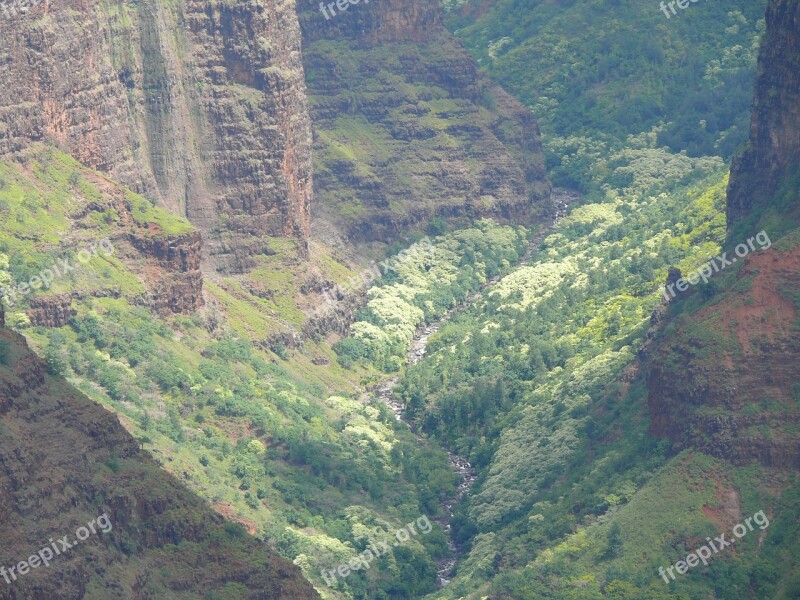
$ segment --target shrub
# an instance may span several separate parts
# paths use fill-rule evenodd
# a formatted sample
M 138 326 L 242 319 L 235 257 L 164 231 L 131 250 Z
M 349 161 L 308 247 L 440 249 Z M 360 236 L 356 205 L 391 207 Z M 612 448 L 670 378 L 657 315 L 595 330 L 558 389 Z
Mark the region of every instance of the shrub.
M 369 353 L 369 349 L 365 343 L 358 339 L 351 338 L 347 338 L 336 342 L 333 346 L 333 350 L 336 352 L 338 361 L 343 368 L 351 368 L 357 362 L 368 357 Z
M 163 391 L 167 391 L 175 387 L 182 388 L 186 386 L 189 379 L 186 373 L 181 369 L 174 365 L 169 364 L 162 360 L 156 360 L 147 368 L 147 376 L 158 384 Z
M 285 361 L 289 359 L 289 355 L 288 351 L 286 347 L 283 343 L 278 343 L 272 350 L 278 357 Z

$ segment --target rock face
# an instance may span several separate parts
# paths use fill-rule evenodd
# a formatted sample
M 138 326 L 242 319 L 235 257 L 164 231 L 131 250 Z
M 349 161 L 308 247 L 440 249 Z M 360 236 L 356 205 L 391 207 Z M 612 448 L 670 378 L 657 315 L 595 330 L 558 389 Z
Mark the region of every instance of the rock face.
M 202 239 L 199 232 L 195 232 L 168 237 L 146 234 L 138 231 L 129 235 L 129 239 L 134 247 L 145 255 L 155 258 L 162 267 L 168 270 L 178 272 L 185 272 L 198 270 L 200 266 Z
M 738 275 L 735 289 L 725 292 L 710 305 L 684 319 L 674 316 L 665 322 L 673 325 L 673 333 L 666 338 L 652 340 L 649 350 L 649 401 L 652 435 L 671 439 L 675 451 L 690 447 L 741 465 L 756 461 L 770 467 L 800 468 L 800 438 L 798 434 L 797 383 L 800 379 L 800 331 L 797 326 L 799 314 L 795 299 L 800 293 L 800 251 L 800 246 L 789 252 L 778 252 L 774 248 L 749 256 Z M 750 280 L 749 290 L 744 292 L 742 282 Z
M 69 323 L 70 319 L 78 313 L 72 307 L 72 294 L 64 294 L 37 296 L 30 299 L 30 307 L 27 313 L 32 325 L 54 328 L 61 327 Z
M 799 415 L 797 405 L 800 376 L 800 247 L 780 251 L 774 247 L 749 255 L 734 274 L 723 276 L 724 288 L 698 310 L 673 310 L 674 306 L 690 301 L 700 292 L 685 292 L 660 312 L 647 348 L 650 426 L 651 435 L 670 438 L 675 450 L 691 448 L 740 464 L 756 463 L 779 468 L 800 468 Z M 767 13 L 767 31 L 761 46 L 749 146 L 732 167 L 727 210 L 729 227 L 746 218 L 754 209 L 765 204 L 789 176 L 800 155 L 800 4 L 793 1 L 771 0 Z M 775 206 L 789 213 L 797 207 Z
M 406 42 L 429 43 L 436 34 L 441 35 L 443 18 L 439 3 L 435 0 L 414 0 L 407 2 L 396 0 L 350 5 L 343 12 L 334 6 L 333 15 L 329 7 L 324 13 L 319 6 L 319 2 L 301 0 L 298 4 L 301 14 L 301 21 L 305 43 L 309 43 L 322 39 L 334 39 L 349 38 L 370 45 L 375 45 L 393 42 Z
M 475 63 L 442 26 L 441 8 L 436 0 L 389 0 L 351 5 L 346 11 L 327 18 L 314 0 L 301 0 L 299 4 L 304 46 L 304 59 L 315 131 L 315 219 L 333 223 L 351 239 L 391 241 L 411 227 L 438 217 L 466 221 L 486 215 L 520 222 L 548 209 L 550 187 L 546 180 L 538 127 L 531 114 L 519 103 L 478 73 Z
M 82 162 L 106 174 L 188 219 L 203 231 L 216 266 L 227 270 L 227 251 L 239 238 L 268 235 L 306 238 L 309 228 L 309 207 L 312 190 L 310 125 L 300 53 L 300 34 L 293 3 L 209 3 L 192 0 L 177 5 L 152 2 L 107 4 L 91 1 L 66 0 L 58 3 L 40 3 L 28 12 L 0 22 L 0 81 L 21 83 L 0 88 L 0 157 L 18 152 L 34 141 L 45 140 L 60 145 Z
M 194 232 L 172 236 L 164 236 L 157 232 L 154 236 L 151 231 L 141 229 L 127 235 L 131 244 L 143 257 L 153 259 L 161 267 L 163 274 L 155 280 L 150 281 L 150 293 L 145 302 L 158 314 L 167 315 L 174 313 L 191 314 L 204 305 L 203 292 L 203 277 L 200 270 L 202 239 L 199 232 Z
M 727 219 L 729 227 L 746 217 L 754 208 L 765 204 L 780 187 L 787 176 L 799 177 L 800 159 L 800 4 L 793 0 L 770 0 L 766 13 L 767 29 L 761 46 L 753 105 L 749 145 L 736 158 L 732 166 L 728 195 Z
M 235 588 L 236 598 L 303 600 L 319 597 L 297 567 L 277 556 L 264 544 L 223 523 L 222 517 L 157 466 L 120 424 L 117 418 L 59 379 L 48 376 L 45 364 L 27 349 L 22 338 L 2 328 L 0 337 L 13 342 L 11 365 L 0 365 L 0 508 L 0 565 L 16 565 L 53 540 L 68 536 L 68 544 L 83 536 L 79 529 L 105 514 L 109 520 L 98 523 L 96 532 L 54 558 L 48 568 L 41 566 L 0 587 L 1 600 L 78 600 L 85 597 L 137 599 L 223 597 Z

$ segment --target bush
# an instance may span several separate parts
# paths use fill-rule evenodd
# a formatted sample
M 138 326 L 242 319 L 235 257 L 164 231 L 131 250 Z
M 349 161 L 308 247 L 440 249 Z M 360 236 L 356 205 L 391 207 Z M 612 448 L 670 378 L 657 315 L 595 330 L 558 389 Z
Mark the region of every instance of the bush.
M 286 347 L 283 343 L 278 343 L 272 350 L 278 357 L 285 361 L 289 359 L 289 355 L 288 351 Z
M 228 397 L 221 400 L 215 410 L 216 414 L 222 416 L 237 417 L 246 416 L 248 413 L 248 405 L 246 399 L 236 396 Z
M 343 368 L 351 368 L 356 362 L 369 357 L 369 349 L 365 343 L 358 339 L 351 338 L 347 338 L 336 342 L 333 346 L 333 350 L 336 352 L 338 361 Z
M 51 332 L 48 336 L 49 342 L 44 354 L 44 358 L 48 366 L 48 371 L 51 375 L 58 376 L 63 376 L 68 368 L 67 362 L 63 354 L 63 350 L 65 343 L 65 337 L 61 332 L 56 330 Z
M 159 385 L 163 391 L 168 391 L 173 388 L 182 388 L 186 386 L 189 380 L 187 374 L 181 369 L 162 360 L 158 360 L 151 364 L 147 370 L 147 376 Z

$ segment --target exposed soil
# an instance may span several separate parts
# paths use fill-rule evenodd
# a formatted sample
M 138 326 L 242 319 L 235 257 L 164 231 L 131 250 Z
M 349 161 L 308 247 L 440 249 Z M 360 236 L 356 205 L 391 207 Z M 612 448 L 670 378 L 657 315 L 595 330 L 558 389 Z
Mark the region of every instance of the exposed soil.
M 736 333 L 745 353 L 749 353 L 752 339 L 785 335 L 791 328 L 797 318 L 797 310 L 795 304 L 789 299 L 780 294 L 779 286 L 787 279 L 787 271 L 795 271 L 800 260 L 800 246 L 788 253 L 766 252 L 757 252 L 749 256 L 743 270 L 743 277 L 753 276 L 754 280 L 750 292 L 737 304 L 732 306 L 727 312 L 726 317 L 737 324 Z

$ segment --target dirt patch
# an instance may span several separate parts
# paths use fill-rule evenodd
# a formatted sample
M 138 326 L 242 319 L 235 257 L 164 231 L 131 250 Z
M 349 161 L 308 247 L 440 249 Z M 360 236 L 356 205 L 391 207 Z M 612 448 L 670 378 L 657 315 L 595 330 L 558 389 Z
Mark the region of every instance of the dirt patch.
M 255 535 L 257 532 L 257 525 L 253 522 L 242 518 L 237 515 L 233 506 L 227 503 L 221 502 L 213 504 L 213 509 L 227 520 L 238 523 L 245 527 L 250 535 Z
M 707 505 L 702 506 L 702 510 L 705 516 L 715 524 L 720 531 L 729 530 L 741 520 L 741 508 L 739 492 L 734 488 L 727 485 L 719 478 L 721 477 L 715 475 L 712 479 L 714 484 L 717 503 L 713 508 Z
M 752 286 L 748 292 L 742 294 L 736 301 L 716 304 L 702 310 L 698 315 L 698 320 L 714 318 L 722 323 L 735 323 L 734 332 L 745 354 L 751 353 L 753 340 L 767 338 L 773 340 L 786 335 L 793 327 L 797 319 L 797 308 L 792 300 L 783 296 L 781 287 L 786 285 L 787 281 L 800 281 L 800 246 L 791 251 L 783 253 L 772 250 L 762 251 L 748 256 L 740 274 L 740 279 L 753 278 Z

